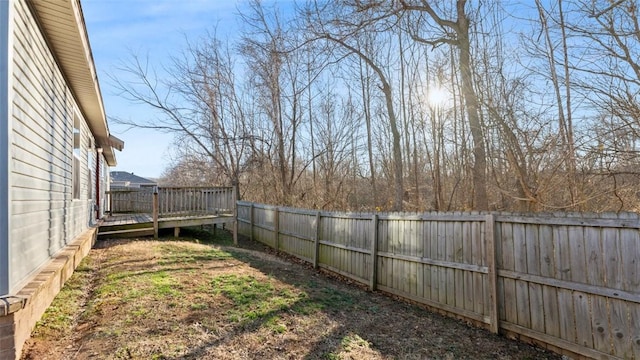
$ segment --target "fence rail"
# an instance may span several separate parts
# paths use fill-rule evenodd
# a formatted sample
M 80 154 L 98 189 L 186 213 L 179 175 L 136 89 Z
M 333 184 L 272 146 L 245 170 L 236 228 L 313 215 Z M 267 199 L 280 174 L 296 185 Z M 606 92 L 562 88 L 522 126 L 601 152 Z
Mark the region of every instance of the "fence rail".
M 238 232 L 260 242 L 367 285 L 479 323 L 494 332 L 505 331 L 569 354 L 604 359 L 640 359 L 640 220 L 636 214 L 552 214 L 527 216 L 497 213 L 359 214 L 315 211 L 277 207 L 240 201 L 237 205 Z

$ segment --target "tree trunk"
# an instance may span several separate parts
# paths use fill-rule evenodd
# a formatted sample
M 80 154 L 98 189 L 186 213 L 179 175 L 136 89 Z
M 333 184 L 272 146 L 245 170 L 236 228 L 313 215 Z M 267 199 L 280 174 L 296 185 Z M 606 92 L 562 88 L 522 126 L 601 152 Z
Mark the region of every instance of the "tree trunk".
M 373 155 L 373 150 L 371 120 L 370 102 L 369 85 L 369 77 L 363 74 L 362 60 L 360 58 L 360 75 L 363 104 L 367 136 L 367 150 L 373 196 L 373 207 L 379 207 L 379 201 L 376 183 L 376 173 Z
M 462 91 L 473 141 L 473 153 L 474 157 L 473 172 L 474 194 L 474 209 L 479 210 L 488 210 L 488 205 L 486 177 L 486 153 L 482 125 L 479 118 L 477 97 L 473 85 L 470 54 L 469 27 L 469 21 L 465 14 L 464 5 L 465 1 L 458 1 L 458 22 L 457 35 L 462 86 Z

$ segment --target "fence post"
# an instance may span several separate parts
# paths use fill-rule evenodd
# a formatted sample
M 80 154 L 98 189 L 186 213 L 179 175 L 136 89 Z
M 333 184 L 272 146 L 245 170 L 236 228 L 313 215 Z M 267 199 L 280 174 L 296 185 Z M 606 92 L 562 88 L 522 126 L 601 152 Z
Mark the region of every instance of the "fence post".
M 275 206 L 274 211 L 274 230 L 275 242 L 275 246 L 276 254 L 279 250 L 279 208 Z
M 238 210 L 237 203 L 239 199 L 238 186 L 238 182 L 234 181 L 232 189 L 233 207 L 233 237 L 234 245 L 238 246 Z
M 153 221 L 154 235 L 154 239 L 158 239 L 158 226 L 159 206 L 158 191 L 159 190 L 155 189 L 153 195 Z
M 371 218 L 372 222 L 371 229 L 371 264 L 369 282 L 369 287 L 372 292 L 376 289 L 377 281 L 377 246 L 378 238 L 377 234 L 378 218 L 378 214 L 374 213 Z
M 320 211 L 316 211 L 315 227 L 314 244 L 313 265 L 314 269 L 318 269 L 319 255 L 319 250 L 320 232 L 321 226 L 320 228 L 321 215 Z
M 253 201 L 250 205 L 249 223 L 250 223 L 250 238 L 253 242 L 254 238 L 254 205 Z
M 488 288 L 490 311 L 489 315 L 490 319 L 490 331 L 497 334 L 499 330 L 498 307 L 497 286 L 497 276 L 496 255 L 495 242 L 496 244 L 495 231 L 495 216 L 492 214 L 487 214 L 485 220 L 485 244 L 487 257 L 486 262 L 488 269 Z

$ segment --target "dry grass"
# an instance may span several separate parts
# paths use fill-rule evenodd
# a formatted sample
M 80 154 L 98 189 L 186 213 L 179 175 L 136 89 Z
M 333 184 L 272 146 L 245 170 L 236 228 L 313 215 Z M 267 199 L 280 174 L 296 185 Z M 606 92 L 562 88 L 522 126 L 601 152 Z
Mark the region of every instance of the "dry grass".
M 462 358 L 487 359 L 550 359 L 556 356 L 435 314 L 377 293 L 367 292 L 355 286 L 337 281 L 307 267 L 258 251 L 187 241 L 112 240 L 100 242 L 71 279 L 38 326 L 24 350 L 24 359 L 454 359 Z M 243 242 L 244 247 L 256 247 L 255 243 Z

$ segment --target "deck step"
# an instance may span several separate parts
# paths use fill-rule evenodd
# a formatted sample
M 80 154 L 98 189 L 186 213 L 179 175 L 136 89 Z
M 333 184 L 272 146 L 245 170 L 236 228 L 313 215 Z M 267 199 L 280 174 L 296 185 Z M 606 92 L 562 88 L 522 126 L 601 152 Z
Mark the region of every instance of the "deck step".
M 126 237 L 143 236 L 154 235 L 154 227 L 148 228 L 125 229 L 116 230 L 108 231 L 101 231 L 97 234 L 99 238 L 103 238 L 110 235 L 117 235 L 120 237 Z

